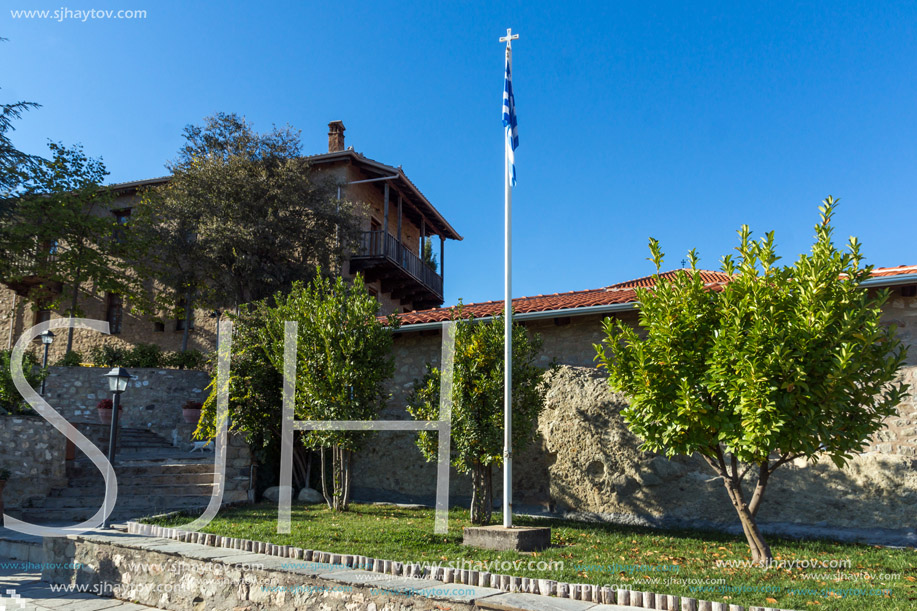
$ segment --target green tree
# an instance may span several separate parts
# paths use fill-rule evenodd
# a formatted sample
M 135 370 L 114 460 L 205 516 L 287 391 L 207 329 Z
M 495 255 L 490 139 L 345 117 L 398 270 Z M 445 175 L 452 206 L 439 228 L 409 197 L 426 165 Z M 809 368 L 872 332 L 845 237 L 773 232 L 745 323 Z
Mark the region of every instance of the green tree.
M 394 373 L 394 362 L 391 356 L 392 330 L 398 326 L 397 318 L 391 316 L 386 324 L 378 319 L 380 304 L 366 289 L 361 276 L 348 283 L 340 277 L 332 280 L 316 271 L 316 276 L 308 285 L 297 281 L 288 294 L 276 294 L 274 306 L 262 301 L 243 309 L 234 345 L 233 371 L 230 386 L 230 410 L 234 428 L 247 431 L 265 448 L 280 439 L 281 429 L 280 407 L 285 336 L 284 327 L 287 321 L 298 323 L 297 366 L 294 415 L 297 420 L 374 420 L 385 405 L 384 381 Z M 299 437 L 306 448 L 319 450 L 321 459 L 321 489 L 329 507 L 337 511 L 345 511 L 349 504 L 353 454 L 367 439 L 368 433 L 359 431 L 308 431 Z M 197 435 L 212 436 L 215 410 L 213 397 L 205 404 Z M 329 451 L 331 455 L 331 490 L 328 489 L 329 472 L 326 455 Z M 294 471 L 302 472 L 302 460 L 294 457 Z
M 96 294 L 115 293 L 134 300 L 133 307 L 142 310 L 145 302 L 141 276 L 128 271 L 122 260 L 127 256 L 141 258 L 130 238 L 131 232 L 124 232 L 110 211 L 113 195 L 102 183 L 107 172 L 101 160 L 88 157 L 80 146 L 67 147 L 50 141 L 51 158 L 35 163 L 28 175 L 22 191 L 14 201 L 12 214 L 0 220 L 0 236 L 6 245 L 19 255 L 0 261 L 0 276 L 7 282 L 18 282 L 28 278 L 40 278 L 29 298 L 47 308 L 55 307 L 66 301 L 67 313 L 72 317 L 80 314 L 79 295 L 86 290 Z M 72 348 L 73 328 L 68 331 L 67 352 Z M 65 286 L 64 292 L 57 292 L 53 286 Z
M 288 290 L 294 281 L 310 279 L 317 266 L 326 272 L 336 271 L 358 228 L 355 204 L 336 199 L 336 185 L 312 171 L 307 159 L 302 157 L 299 131 L 285 127 L 258 134 L 245 119 L 235 114 L 222 113 L 206 118 L 203 125 L 184 128 L 184 143 L 176 160 L 170 163 L 171 179 L 167 185 L 149 191 L 137 209 L 145 229 L 159 245 L 153 256 L 158 268 L 157 278 L 170 289 L 163 295 L 168 306 L 189 318 L 193 307 L 234 307 Z
M 471 474 L 473 490 L 471 521 L 475 524 L 489 524 L 492 512 L 492 467 L 503 465 L 504 425 L 504 317 L 498 317 L 489 322 L 476 322 L 470 318 L 463 318 L 460 310 L 455 317 L 455 353 L 453 366 L 451 450 L 452 464 L 459 473 Z M 536 365 L 537 356 L 542 344 L 541 336 L 528 334 L 523 326 L 514 323 L 512 337 L 512 434 L 513 452 L 518 454 L 532 441 L 539 414 L 544 409 L 546 388 L 542 382 L 546 369 Z M 440 386 L 441 371 L 428 363 L 426 376 L 415 381 L 413 391 L 408 401 L 408 411 L 416 420 L 435 420 L 439 418 Z M 427 461 L 435 461 L 438 457 L 437 435 L 433 432 L 420 431 L 416 443 Z
M 258 465 L 273 466 L 279 462 L 282 428 L 281 412 L 283 373 L 275 367 L 268 355 L 268 346 L 264 344 L 265 326 L 270 318 L 270 306 L 264 301 L 242 305 L 239 312 L 226 314 L 233 321 L 231 367 L 228 391 L 228 408 L 231 430 L 246 433 L 247 442 Z M 216 392 L 211 392 L 204 403 L 195 438 L 206 439 L 214 437 L 216 433 Z M 309 485 L 309 454 L 302 443 L 293 443 L 293 482 L 298 488 Z M 270 485 L 269 471 L 265 470 L 260 478 Z M 216 388 L 215 368 L 210 389 Z M 301 439 L 302 432 L 294 431 L 295 439 Z
M 862 284 L 873 268 L 865 267 L 857 238 L 850 239 L 847 253 L 833 245 L 831 221 L 836 201 L 829 196 L 823 203 L 814 246 L 791 266 L 777 266 L 773 233 L 754 241 L 747 226 L 741 228 L 737 260 L 724 256 L 722 269 L 734 279 L 720 290 L 708 290 L 696 270 L 697 254 L 690 251 L 691 270 L 670 281 L 658 275 L 664 258 L 656 239 L 649 242 L 657 273 L 654 289 L 638 289 L 641 334 L 620 321 L 606 321 L 604 344 L 597 346 L 597 358 L 608 371 L 610 387 L 629 396 L 629 405 L 621 414 L 633 432 L 643 439 L 643 449 L 668 455 L 699 453 L 722 480 L 746 536 L 754 563 L 765 563 L 773 558 L 755 520 L 771 476 L 779 467 L 799 457 L 814 462 L 825 456 L 840 468 L 880 430 L 906 392 L 907 386 L 894 380 L 906 354 L 892 327 L 879 322 L 887 291 L 872 298 Z M 754 485 L 742 485 L 751 472 Z
M 19 101 L 0 105 L 0 213 L 5 212 L 10 199 L 20 189 L 24 174 L 39 158 L 16 149 L 8 134 L 14 130 L 13 121 L 20 118 L 23 112 L 41 106 L 33 102 Z M 0 42 L 5 42 L 6 38 L 0 38 Z

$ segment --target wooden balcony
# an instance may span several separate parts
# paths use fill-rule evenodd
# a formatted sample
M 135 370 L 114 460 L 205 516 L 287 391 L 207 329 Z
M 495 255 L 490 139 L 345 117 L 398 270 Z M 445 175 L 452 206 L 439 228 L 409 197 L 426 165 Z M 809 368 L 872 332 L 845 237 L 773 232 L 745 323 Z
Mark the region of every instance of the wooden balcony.
M 37 252 L 29 252 L 19 253 L 8 262 L 8 277 L 0 279 L 18 294 L 23 297 L 38 298 L 44 293 L 51 297 L 61 292 L 63 286 L 58 282 L 48 280 L 41 270 L 47 270 L 49 266 L 53 265 L 56 259 L 56 255 L 44 248 Z
M 360 237 L 356 253 L 350 258 L 350 273 L 362 272 L 367 282 L 381 280 L 383 293 L 391 293 L 393 298 L 410 301 L 416 310 L 441 305 L 443 301 L 443 278 L 406 247 L 394 236 L 382 230 L 363 232 Z

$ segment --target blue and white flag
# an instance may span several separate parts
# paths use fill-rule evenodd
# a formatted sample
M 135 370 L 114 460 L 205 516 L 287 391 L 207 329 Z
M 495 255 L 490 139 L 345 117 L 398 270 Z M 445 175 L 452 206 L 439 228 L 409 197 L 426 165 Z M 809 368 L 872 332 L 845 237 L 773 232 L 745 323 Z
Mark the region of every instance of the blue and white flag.
M 503 123 L 505 130 L 507 141 L 506 152 L 511 172 L 511 185 L 516 186 L 516 174 L 514 160 L 514 152 L 519 143 L 517 121 L 513 91 L 512 87 L 511 66 L 511 53 L 508 49 L 506 60 L 505 79 L 503 98 Z

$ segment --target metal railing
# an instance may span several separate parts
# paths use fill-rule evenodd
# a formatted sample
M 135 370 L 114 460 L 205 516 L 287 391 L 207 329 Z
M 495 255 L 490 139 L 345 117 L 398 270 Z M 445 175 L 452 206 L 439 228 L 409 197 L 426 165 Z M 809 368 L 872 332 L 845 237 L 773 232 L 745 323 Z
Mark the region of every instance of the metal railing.
M 431 290 L 438 296 L 443 297 L 443 278 L 419 257 L 408 249 L 394 236 L 387 232 L 380 230 L 362 232 L 354 258 L 380 258 L 384 257 L 404 270 L 415 279 Z

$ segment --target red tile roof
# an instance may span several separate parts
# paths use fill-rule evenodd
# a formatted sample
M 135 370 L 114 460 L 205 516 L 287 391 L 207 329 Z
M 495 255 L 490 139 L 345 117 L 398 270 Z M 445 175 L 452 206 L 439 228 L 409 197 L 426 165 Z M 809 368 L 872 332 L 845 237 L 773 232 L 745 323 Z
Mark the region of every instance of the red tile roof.
M 564 310 L 597 306 L 634 303 L 637 301 L 635 287 L 652 287 L 655 282 L 655 276 L 647 276 L 597 289 L 524 297 L 513 299 L 514 312 L 518 314 Z M 398 315 L 403 326 L 425 323 L 436 323 L 450 320 L 454 307 L 449 307 L 414 311 Z M 463 304 L 463 315 L 479 318 L 503 314 L 504 302 L 500 300 L 467 304 Z M 715 290 L 729 281 L 730 276 L 722 272 L 709 270 L 699 270 L 705 285 Z M 877 268 L 873 271 L 872 278 L 917 274 L 917 266 L 900 266 L 889 268 Z M 662 277 L 671 278 L 680 273 L 686 273 L 688 270 L 674 270 L 662 273 Z

